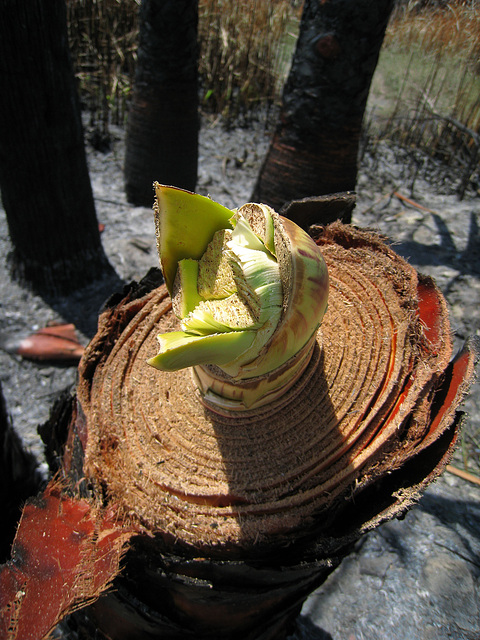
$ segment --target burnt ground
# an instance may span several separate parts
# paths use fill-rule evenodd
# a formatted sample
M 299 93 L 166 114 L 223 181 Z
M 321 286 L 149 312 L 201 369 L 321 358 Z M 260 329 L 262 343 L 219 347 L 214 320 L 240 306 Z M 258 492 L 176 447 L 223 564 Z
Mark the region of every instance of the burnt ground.
M 390 522 L 364 537 L 349 557 L 306 602 L 294 637 L 298 640 L 447 640 L 472 640 L 480 637 L 480 487 L 447 472 L 409 513 L 403 521 Z M 425 165 L 420 157 L 411 165 L 411 154 L 383 142 L 369 145 L 361 159 L 354 224 L 378 230 L 392 241 L 395 249 L 422 272 L 432 275 L 447 297 L 456 349 L 469 335 L 480 335 L 480 275 L 479 194 L 472 188 L 461 202 L 456 193 L 460 178 L 436 165 Z M 42 299 L 10 279 L 6 258 L 10 248 L 4 211 L 0 210 L 0 277 L 2 294 L 0 302 L 0 341 L 5 342 L 55 321 L 73 321 L 84 343 L 95 333 L 97 315 L 103 301 L 125 282 L 142 277 L 151 266 L 158 266 L 151 210 L 128 205 L 123 190 L 123 131 L 113 128 L 114 139 L 110 151 L 100 153 L 88 145 L 88 156 L 99 221 L 104 224 L 103 243 L 117 276 L 94 284 L 70 297 Z M 269 142 L 261 123 L 225 131 L 220 121 L 205 121 L 201 131 L 198 191 L 234 208 L 249 200 L 253 184 Z M 28 448 L 36 454 L 46 474 L 37 426 L 46 420 L 55 397 L 64 388 L 75 383 L 76 367 L 30 362 L 5 351 L 0 351 L 0 380 L 13 423 Z M 467 416 L 462 444 L 457 451 L 453 463 L 478 474 L 480 451 L 480 388 L 476 382 L 463 406 Z

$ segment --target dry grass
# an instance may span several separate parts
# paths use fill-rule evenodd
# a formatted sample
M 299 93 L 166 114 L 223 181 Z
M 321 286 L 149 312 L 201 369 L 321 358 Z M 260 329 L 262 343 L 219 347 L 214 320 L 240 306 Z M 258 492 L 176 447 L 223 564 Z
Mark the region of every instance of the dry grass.
M 296 38 L 298 25 L 298 12 L 293 9 L 290 0 L 279 0 L 272 2 L 265 0 L 245 0 L 241 3 L 224 0 L 200 0 L 199 5 L 200 76 L 202 85 L 203 104 L 208 110 L 234 118 L 249 112 L 252 108 L 277 100 L 283 87 Z
M 199 0 L 199 69 L 202 107 L 212 113 L 221 113 L 231 120 L 249 113 L 256 107 L 275 102 L 279 98 L 288 69 L 297 34 L 299 9 L 293 9 L 290 0 L 246 0 L 240 3 L 229 0 Z M 108 138 L 108 123 L 123 124 L 128 110 L 129 98 L 134 78 L 138 29 L 138 11 L 140 0 L 66 0 L 70 44 L 83 107 L 89 112 L 100 141 Z
M 92 124 L 96 125 L 99 135 L 108 137 L 108 123 L 120 124 L 124 122 L 128 107 L 128 98 L 133 82 L 136 56 L 137 38 L 137 17 L 140 0 L 66 0 L 68 25 L 70 45 L 83 108 L 90 113 Z
M 434 8 L 426 6 L 420 9 L 412 2 L 402 5 L 393 16 L 388 29 L 372 87 L 369 108 L 375 107 L 376 133 L 382 137 L 392 139 L 408 148 L 422 151 L 453 169 L 458 176 L 458 191 L 461 198 L 477 182 L 480 151 L 480 14 L 473 3 L 452 0 Z
M 409 2 L 398 7 L 393 16 L 385 40 L 385 46 L 399 42 L 403 48 L 408 49 L 418 44 L 427 53 L 441 54 L 448 56 L 458 54 L 469 57 L 474 62 L 478 62 L 480 51 L 480 34 L 478 28 L 480 23 L 480 19 L 476 2 L 466 2 L 462 0 L 451 0 L 429 8 L 428 2 L 421 10 L 416 2 Z

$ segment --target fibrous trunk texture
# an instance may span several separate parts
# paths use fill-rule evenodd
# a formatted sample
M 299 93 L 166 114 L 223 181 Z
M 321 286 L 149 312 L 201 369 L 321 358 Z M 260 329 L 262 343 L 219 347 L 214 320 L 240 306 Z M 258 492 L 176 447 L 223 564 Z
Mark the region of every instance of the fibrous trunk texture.
M 317 339 L 317 347 L 304 377 L 275 405 L 239 415 L 219 416 L 201 404 L 190 370 L 161 374 L 145 366 L 145 360 L 156 352 L 156 334 L 177 327 L 165 287 L 156 288 L 140 299 L 128 300 L 103 315 L 96 339 L 91 343 L 81 367 L 77 401 L 82 413 L 85 477 L 106 490 L 122 514 L 135 517 L 155 538 L 134 544 L 124 586 L 151 607 L 156 609 L 155 576 L 174 573 L 176 610 L 167 614 L 178 625 L 189 614 L 187 629 L 219 637 L 260 637 L 263 621 L 293 614 L 309 590 L 322 581 L 354 539 L 370 528 L 402 512 L 417 499 L 422 488 L 439 473 L 448 460 L 457 432 L 456 407 L 465 389 L 463 368 L 471 375 L 472 357 L 468 350 L 452 365 L 450 331 L 444 299 L 430 279 L 421 277 L 377 237 L 339 224 L 316 232 L 331 277 L 329 307 Z M 279 591 L 271 592 L 259 607 L 258 585 L 263 570 Z M 239 619 L 231 612 L 243 589 L 247 591 Z M 224 615 L 219 614 L 218 599 L 223 589 L 227 590 Z M 209 586 L 203 589 L 194 581 L 201 579 Z
M 133 98 L 128 118 L 125 166 L 125 184 L 127 199 L 134 204 L 152 207 L 154 199 L 153 184 L 155 180 L 190 190 L 195 188 L 197 173 L 199 119 L 198 111 L 197 42 L 198 2 L 194 0 L 142 0 L 139 17 L 139 34 L 138 57 Z
M 278 210 L 290 200 L 356 189 L 357 159 L 361 127 L 371 81 L 376 65 L 388 19 L 394 4 L 392 0 L 383 0 L 373 3 L 369 0 L 305 0 L 297 45 L 288 79 L 284 88 L 281 112 L 276 130 L 251 198 L 255 202 L 263 202 Z M 341 220 L 351 222 L 346 210 Z M 316 220 L 325 225 L 330 220 Z
M 54 438 L 59 439 L 60 422 L 69 428 L 60 475 L 80 502 L 89 501 L 97 532 L 105 521 L 112 522 L 111 512 L 99 511 L 99 502 L 115 512 L 116 527 L 131 539 L 122 574 L 115 580 L 115 589 L 84 612 L 81 626 L 102 631 L 115 640 L 137 637 L 171 639 L 189 638 L 275 639 L 286 637 L 306 595 L 321 584 L 362 533 L 405 512 L 446 466 L 456 441 L 461 414 L 456 410 L 472 378 L 477 346 L 470 342 L 452 361 L 450 331 L 445 301 L 431 279 L 420 276 L 377 236 L 338 223 L 311 230 L 324 255 L 330 274 L 330 301 L 310 364 L 301 379 L 280 400 L 257 411 L 219 415 L 201 404 L 190 370 L 161 374 L 144 363 L 157 349 L 156 334 L 178 326 L 159 272 L 153 272 L 140 284 L 114 299 L 100 318 L 99 329 L 81 361 L 76 401 L 53 426 Z M 97 568 L 92 554 L 91 571 L 106 586 L 108 577 Z M 113 551 L 109 580 L 117 573 L 118 545 Z
M 451 422 L 432 401 L 441 384 L 451 357 L 450 331 L 444 298 L 430 279 L 422 277 L 375 236 L 336 225 L 318 236 L 330 275 L 329 304 L 308 369 L 295 386 L 278 401 L 257 410 L 223 417 L 202 406 L 190 369 L 159 374 L 144 363 L 157 349 L 156 335 L 178 327 L 164 286 L 103 316 L 97 338 L 89 345 L 81 368 L 77 400 L 88 424 L 84 468 L 87 476 L 107 489 L 125 513 L 133 512 L 150 531 L 161 531 L 162 538 L 209 555 L 262 555 L 297 538 L 317 535 L 326 523 L 318 514 L 329 512 L 329 534 L 334 534 L 332 517 L 346 510 L 345 495 L 357 499 L 378 477 L 390 473 L 429 446 Z M 405 507 L 415 499 L 416 491 L 406 492 L 400 502 Z
M 19 275 L 43 293 L 70 292 L 100 276 L 109 266 L 102 248 L 85 155 L 80 109 L 76 93 L 75 80 L 68 47 L 65 4 L 63 0 L 41 0 L 25 1 L 1 0 L 0 41 L 1 60 L 0 84 L 0 186 L 14 252 L 14 268 Z
M 66 614 L 96 599 L 110 584 L 119 571 L 119 565 L 126 543 L 133 533 L 125 526 L 119 527 L 115 509 L 102 507 L 98 502 L 67 495 L 66 487 L 52 481 L 42 495 L 26 502 L 13 546 L 11 560 L 0 568 L 0 638 L 7 640 L 39 640 L 49 637 L 55 626 Z

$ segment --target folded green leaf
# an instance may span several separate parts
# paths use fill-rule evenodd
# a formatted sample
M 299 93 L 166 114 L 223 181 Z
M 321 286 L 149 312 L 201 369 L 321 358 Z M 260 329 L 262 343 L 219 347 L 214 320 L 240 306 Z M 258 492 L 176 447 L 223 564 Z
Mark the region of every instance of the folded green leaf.
M 171 294 L 178 263 L 183 258 L 199 259 L 203 254 L 214 233 L 220 229 L 231 228 L 230 219 L 234 212 L 206 197 L 173 187 L 166 186 L 155 183 L 156 198 L 155 217 L 157 245 L 166 284 Z
M 199 268 L 199 264 L 197 260 L 187 258 L 179 261 L 171 295 L 172 299 L 172 304 L 175 314 L 179 317 L 184 317 L 194 310 L 202 300 L 202 298 L 198 291 Z
M 308 235 L 290 221 L 283 219 L 267 206 L 250 203 L 233 212 L 204 197 L 177 189 L 156 184 L 157 200 L 155 211 L 158 249 L 167 287 L 172 296 L 174 313 L 181 319 L 181 330 L 159 336 L 160 350 L 158 355 L 148 361 L 154 367 L 170 371 L 194 365 L 204 399 L 224 395 L 226 406 L 250 407 L 274 398 L 297 379 L 308 363 L 316 333 L 326 309 L 328 292 L 328 273 L 319 249 Z M 217 382 L 213 370 L 206 369 L 200 374 L 201 365 L 217 365 L 227 375 Z M 234 386 L 248 384 L 241 393 Z M 252 378 L 259 379 L 254 385 L 248 381 Z
M 147 361 L 151 366 L 164 371 L 174 371 L 191 366 L 200 365 L 206 362 L 220 366 L 224 365 L 250 347 L 255 337 L 255 331 L 235 331 L 224 333 L 215 333 L 203 336 L 188 334 L 182 331 L 177 331 L 158 336 L 160 351 L 157 355 Z

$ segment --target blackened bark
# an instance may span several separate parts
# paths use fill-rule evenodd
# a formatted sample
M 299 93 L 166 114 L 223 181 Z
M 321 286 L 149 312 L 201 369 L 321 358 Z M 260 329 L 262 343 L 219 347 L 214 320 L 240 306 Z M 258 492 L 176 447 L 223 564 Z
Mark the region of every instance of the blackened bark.
M 108 265 L 101 243 L 86 160 L 79 104 L 68 46 L 65 4 L 64 0 L 0 0 L 0 183 L 13 249 L 13 266 L 16 272 L 41 293 L 70 292 L 98 277 Z
M 197 44 L 198 0 L 142 0 L 139 17 L 139 36 L 138 57 L 133 100 L 128 119 L 125 167 L 125 184 L 127 199 L 135 205 L 152 206 L 154 200 L 153 181 L 169 184 L 194 191 L 197 175 L 199 117 L 198 112 L 198 49 Z
M 5 561 L 10 555 L 10 548 L 13 541 L 19 517 L 25 500 L 32 495 L 36 494 L 40 486 L 40 475 L 37 469 L 38 463 L 33 455 L 25 450 L 20 439 L 14 429 L 7 411 L 6 404 L 0 384 L 0 501 L 2 516 L 2 524 L 0 528 L 0 563 Z
M 321 225 L 326 225 L 339 220 L 351 219 L 351 215 L 356 203 L 356 195 L 352 192 L 342 192 L 326 195 L 314 196 L 292 201 L 287 203 L 280 209 L 279 213 L 283 216 L 288 218 L 308 232 L 311 226 L 317 224 L 321 221 Z
M 372 77 L 376 66 L 388 19 L 394 4 L 393 0 L 305 0 L 297 46 L 289 76 L 284 89 L 282 108 L 278 124 L 264 164 L 260 172 L 252 197 L 252 201 L 265 202 L 278 209 L 286 202 L 306 197 L 353 190 L 356 184 L 358 147 L 362 121 Z M 350 222 L 348 215 L 343 222 Z

